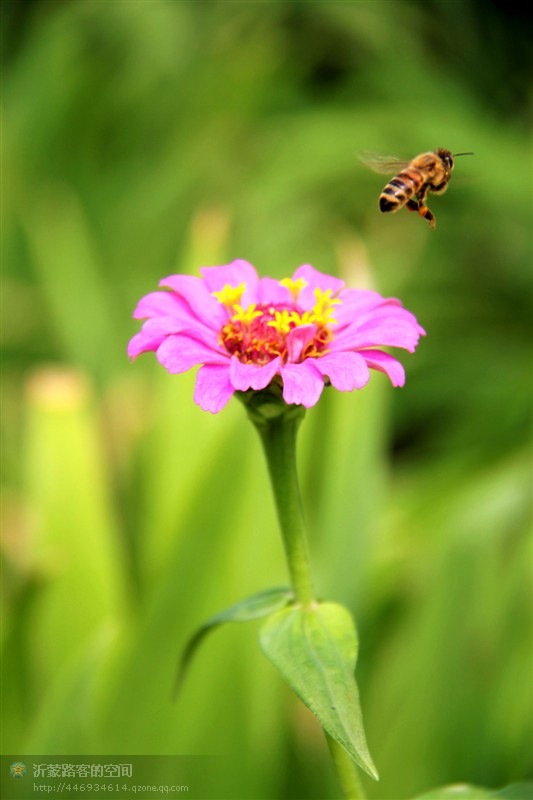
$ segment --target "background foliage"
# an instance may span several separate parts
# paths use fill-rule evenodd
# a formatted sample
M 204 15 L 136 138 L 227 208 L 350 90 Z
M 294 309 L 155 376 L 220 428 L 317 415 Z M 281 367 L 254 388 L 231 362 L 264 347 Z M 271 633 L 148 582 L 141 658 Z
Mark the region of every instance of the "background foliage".
M 348 604 L 357 618 L 361 642 L 358 676 L 369 744 L 382 778 L 368 796 L 398 800 L 443 783 L 462 781 L 495 787 L 531 776 L 531 645 L 530 432 L 531 202 L 528 12 L 511 4 L 430 0 L 426 2 L 194 2 L 82 0 L 4 4 L 3 269 L 3 712 L 3 753 L 213 753 L 226 755 L 216 775 L 199 775 L 207 798 L 228 785 L 236 798 L 321 798 L 337 796 L 325 746 L 314 719 L 289 693 L 258 650 L 255 624 L 224 627 L 205 643 L 178 703 L 170 699 L 179 650 L 194 625 L 244 596 L 286 580 L 266 472 L 255 436 L 236 402 L 214 419 L 192 404 L 193 376 L 170 378 L 149 356 L 130 366 L 124 356 L 135 302 L 167 274 L 246 257 L 264 274 L 283 277 L 302 262 L 403 299 L 429 333 L 415 356 L 406 357 L 407 387 L 393 391 L 379 374 L 361 394 L 327 396 L 305 421 L 300 440 L 301 474 L 318 586 L 324 598 Z M 380 216 L 376 201 L 385 180 L 361 167 L 357 154 L 368 149 L 407 157 L 438 146 L 476 154 L 458 161 L 449 192 L 431 204 L 439 222 L 435 233 L 413 215 Z

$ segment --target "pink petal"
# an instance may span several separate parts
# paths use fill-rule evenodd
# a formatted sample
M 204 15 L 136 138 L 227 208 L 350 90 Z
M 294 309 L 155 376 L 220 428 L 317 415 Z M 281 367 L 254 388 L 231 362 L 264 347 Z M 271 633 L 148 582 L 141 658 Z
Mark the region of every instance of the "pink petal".
M 287 334 L 286 341 L 288 353 L 288 361 L 291 363 L 299 363 L 302 359 L 302 354 L 306 346 L 311 342 L 317 331 L 317 327 L 313 324 L 302 325 L 295 328 Z
M 248 262 L 239 258 L 227 265 L 212 267 L 204 267 L 200 270 L 205 282 L 206 287 L 210 293 L 221 290 L 228 284 L 233 287 L 237 287 L 242 283 L 246 283 L 246 290 L 241 301 L 241 305 L 245 307 L 256 301 L 257 295 L 256 291 L 259 279 L 255 268 Z
M 160 316 L 170 316 L 177 314 L 189 313 L 187 305 L 179 296 L 172 292 L 163 292 L 157 291 L 148 294 L 141 298 L 133 314 L 134 319 L 142 319 Z
M 392 299 L 387 301 L 377 292 L 370 290 L 344 289 L 338 296 L 342 303 L 334 307 L 334 316 L 338 321 L 339 327 L 357 321 L 364 314 L 383 305 L 386 302 L 397 305 L 401 305 L 399 301 Z
M 361 313 L 357 317 L 358 328 L 362 329 L 367 325 L 382 320 L 387 320 L 398 319 L 411 324 L 416 329 L 423 333 L 423 331 L 418 324 L 415 316 L 401 305 L 398 301 L 393 301 L 387 300 L 378 307 Z
M 159 282 L 161 286 L 169 287 L 184 300 L 194 316 L 212 328 L 219 328 L 227 321 L 227 314 L 224 308 L 209 291 L 205 281 L 195 276 L 185 275 L 171 275 Z
M 283 381 L 283 398 L 287 404 L 296 404 L 305 406 L 307 408 L 311 407 L 317 403 L 323 390 L 324 380 L 322 376 L 316 369 L 314 365 L 314 360 L 309 359 L 299 364 L 288 364 L 281 367 L 281 373 Z
M 206 365 L 201 367 L 197 374 L 194 395 L 194 402 L 204 410 L 213 413 L 217 413 L 223 409 L 234 393 L 234 388 L 231 384 L 229 378 L 229 364 L 222 365 Z
M 330 353 L 320 358 L 314 359 L 314 365 L 324 376 L 328 376 L 331 383 L 338 391 L 351 391 L 354 389 L 360 389 L 367 384 L 370 376 L 368 367 L 363 354 L 345 351 L 347 352 Z
M 260 366 L 253 364 L 245 364 L 241 362 L 236 357 L 232 357 L 230 363 L 230 381 L 232 385 L 236 390 L 245 391 L 249 389 L 260 390 L 266 387 L 280 370 L 280 359 L 276 358 L 264 366 Z
M 367 363 L 369 367 L 380 371 L 386 374 L 394 387 L 400 387 L 404 385 L 405 381 L 405 372 L 403 366 L 393 357 L 389 354 L 378 350 L 365 350 L 360 353 Z
M 413 325 L 406 321 L 398 320 L 384 320 L 382 321 L 377 321 L 365 327 L 352 341 L 352 347 L 359 348 L 376 346 L 389 346 L 403 348 L 410 352 L 414 352 L 418 343 L 420 336 L 419 332 Z
M 162 335 L 174 333 L 180 333 L 185 324 L 190 324 L 190 318 L 184 319 L 178 316 L 157 316 L 146 320 L 143 324 L 141 330 L 148 335 L 160 334 Z
M 394 306 L 385 309 L 381 308 L 370 312 L 363 321 L 359 319 L 341 330 L 337 330 L 333 346 L 335 350 L 356 349 L 379 346 L 390 346 L 404 348 L 413 353 L 421 335 L 425 333 L 412 314 L 401 307 Z
M 177 334 L 166 337 L 159 347 L 156 354 L 159 362 L 172 374 L 182 373 L 194 366 L 201 364 L 228 364 L 230 358 L 222 352 L 215 350 L 199 340 L 184 334 Z
M 133 336 L 130 340 L 127 347 L 127 353 L 130 359 L 134 359 L 145 352 L 152 351 L 156 351 L 164 339 L 165 335 L 155 333 L 151 335 L 144 331 L 141 331 Z
M 288 288 L 280 284 L 278 280 L 268 277 L 260 278 L 257 288 L 257 302 L 268 304 L 289 304 L 293 302 Z
M 218 340 L 214 333 L 198 321 L 191 321 L 191 317 L 185 316 L 181 318 L 177 316 L 171 317 L 157 317 L 146 320 L 143 325 L 140 332 L 131 339 L 128 345 L 128 354 L 132 359 L 144 352 L 157 350 L 160 345 L 167 336 L 182 333 L 202 342 L 210 348 L 217 348 Z

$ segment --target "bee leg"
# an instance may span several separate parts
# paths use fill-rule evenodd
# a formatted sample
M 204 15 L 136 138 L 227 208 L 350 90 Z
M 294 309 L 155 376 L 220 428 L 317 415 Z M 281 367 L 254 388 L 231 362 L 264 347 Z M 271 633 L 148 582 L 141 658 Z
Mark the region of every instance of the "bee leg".
M 422 218 L 426 218 L 432 230 L 436 228 L 436 222 L 434 214 L 431 211 L 423 202 L 420 202 L 414 199 L 411 199 L 405 204 L 407 209 L 413 212 L 417 212 Z
M 436 225 L 435 217 L 425 203 L 428 194 L 429 188 L 428 186 L 424 186 L 416 196 L 417 201 L 416 210 L 420 216 L 427 219 L 431 229 L 435 229 Z
M 431 229 L 436 229 L 436 220 L 434 215 L 428 207 L 421 203 L 418 208 L 418 212 L 421 217 L 426 218 L 429 224 Z

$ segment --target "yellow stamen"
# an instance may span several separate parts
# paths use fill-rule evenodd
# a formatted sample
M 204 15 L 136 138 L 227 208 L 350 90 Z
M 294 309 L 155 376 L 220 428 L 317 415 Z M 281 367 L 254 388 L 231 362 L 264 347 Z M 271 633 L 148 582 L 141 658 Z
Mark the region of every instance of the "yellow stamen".
M 306 325 L 314 323 L 315 321 L 314 315 L 312 311 L 304 311 L 301 315 L 297 312 L 292 312 L 292 318 L 296 325 Z
M 294 280 L 290 278 L 284 278 L 279 281 L 279 284 L 287 288 L 289 291 L 294 302 L 296 302 L 300 293 L 308 284 L 308 283 L 305 279 L 301 278 Z
M 233 307 L 234 313 L 231 319 L 235 322 L 242 322 L 246 323 L 250 322 L 254 319 L 261 316 L 263 312 L 260 310 L 256 310 L 255 304 L 252 304 L 245 309 L 241 308 L 243 307 L 236 303 Z
M 226 284 L 222 290 L 212 292 L 212 294 L 226 309 L 231 310 L 239 303 L 246 289 L 246 285 L 244 282 L 233 288 L 230 284 Z
M 290 324 L 293 319 L 294 312 L 290 313 L 285 309 L 282 311 L 275 311 L 275 319 L 267 322 L 267 325 L 274 328 L 281 333 L 287 333 L 292 329 Z
M 338 299 L 330 297 L 333 290 L 329 289 L 323 292 L 320 288 L 316 288 L 314 292 L 317 301 L 312 310 L 312 317 L 314 322 L 325 325 L 328 324 L 334 324 L 338 321 L 332 316 L 333 312 L 333 306 L 341 303 L 342 302 Z

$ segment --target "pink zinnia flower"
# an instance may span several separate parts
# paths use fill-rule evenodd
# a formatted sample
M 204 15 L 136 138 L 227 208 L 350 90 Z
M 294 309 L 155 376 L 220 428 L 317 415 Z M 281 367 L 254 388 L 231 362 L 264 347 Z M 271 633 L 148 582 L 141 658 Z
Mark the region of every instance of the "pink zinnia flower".
M 235 391 L 262 390 L 275 380 L 281 381 L 284 402 L 310 407 L 316 404 L 326 382 L 343 392 L 361 388 L 369 381 L 369 369 L 379 370 L 389 377 L 393 386 L 403 386 L 405 378 L 404 369 L 396 359 L 380 348 L 392 346 L 413 352 L 424 330 L 398 300 L 384 298 L 374 291 L 345 288 L 342 280 L 321 273 L 309 265 L 300 266 L 290 279 L 259 278 L 253 266 L 246 261 L 237 260 L 225 266 L 201 268 L 202 278 L 174 274 L 159 283 L 169 290 L 151 293 L 142 298 L 133 314 L 136 319 L 146 319 L 141 330 L 129 341 L 128 354 L 133 358 L 146 351 L 155 351 L 159 362 L 171 373 L 181 373 L 199 365 L 193 399 L 204 410 L 217 413 L 225 406 Z

